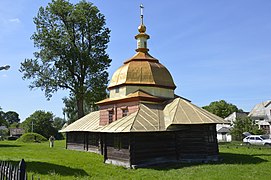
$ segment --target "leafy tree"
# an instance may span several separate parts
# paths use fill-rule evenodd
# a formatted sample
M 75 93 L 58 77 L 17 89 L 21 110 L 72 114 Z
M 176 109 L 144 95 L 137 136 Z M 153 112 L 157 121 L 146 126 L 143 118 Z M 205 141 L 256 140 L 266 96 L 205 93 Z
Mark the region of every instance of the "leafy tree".
M 15 122 L 11 124 L 10 124 L 9 128 L 20 128 L 21 126 L 21 124 L 16 122 Z
M 50 135 L 56 135 L 57 133 L 57 129 L 53 127 L 53 115 L 51 112 L 47 112 L 39 110 L 40 111 L 36 111 L 27 118 L 26 119 L 26 120 L 22 122 L 22 125 L 26 132 L 32 132 L 32 122 L 33 124 L 33 132 L 37 133 L 47 138 L 49 138 Z
M 263 134 L 263 131 L 260 129 L 258 127 L 252 119 L 248 117 L 243 117 L 245 118 L 237 118 L 235 122 L 234 120 L 233 128 L 231 130 L 231 134 L 235 140 L 242 140 L 243 136 L 242 134 L 245 132 L 249 132 L 253 134 Z
M 66 122 L 63 118 L 57 117 L 55 117 L 53 121 L 53 127 L 58 130 L 62 130 L 61 129 Z
M 0 109 L 0 126 L 8 126 L 8 124 L 4 117 L 4 114 L 6 113 L 3 112 L 1 106 Z
M 207 106 L 205 106 L 202 108 L 222 118 L 225 118 L 234 112 L 243 112 L 243 110 L 242 109 L 238 109 L 237 106 L 230 103 L 228 103 L 224 100 L 219 100 L 221 101 L 216 101 L 212 102 Z
M 37 29 L 31 38 L 34 40 L 34 45 L 40 50 L 34 53 L 34 59 L 26 59 L 21 65 L 20 71 L 23 73 L 23 79 L 33 79 L 29 88 L 40 88 L 45 91 L 45 95 L 49 100 L 53 93 L 61 89 L 66 89 L 70 91 L 70 96 L 75 98 L 78 118 L 84 116 L 84 102 L 86 97 L 93 97 L 92 102 L 96 102 L 102 99 L 106 96 L 106 88 L 108 81 L 108 72 L 106 71 L 109 66 L 111 61 L 106 52 L 107 45 L 109 41 L 109 36 L 110 30 L 105 27 L 105 18 L 93 4 L 84 0 L 74 5 L 66 0 L 54 0 L 45 7 L 41 7 L 38 12 L 37 17 L 33 18 Z
M 77 120 L 78 119 L 77 115 L 77 111 L 76 100 L 74 97 L 66 98 L 67 97 L 63 98 L 63 103 L 64 101 L 65 107 L 63 109 L 64 114 L 67 116 L 68 122 L 69 124 Z M 98 110 L 98 107 L 92 102 L 87 97 L 84 102 L 84 112 L 87 113 L 97 110 Z
M 4 118 L 8 123 L 10 125 L 14 123 L 19 123 L 20 119 L 19 118 L 19 114 L 17 112 L 11 111 L 9 111 L 4 114 Z

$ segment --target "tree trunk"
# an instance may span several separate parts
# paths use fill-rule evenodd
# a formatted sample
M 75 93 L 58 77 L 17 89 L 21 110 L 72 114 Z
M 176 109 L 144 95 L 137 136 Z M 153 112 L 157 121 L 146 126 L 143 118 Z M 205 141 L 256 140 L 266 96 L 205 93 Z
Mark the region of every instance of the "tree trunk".
M 78 119 L 82 118 L 84 115 L 84 106 L 83 108 L 84 104 L 83 106 L 84 102 L 83 104 L 84 99 L 82 97 L 78 97 L 80 98 L 77 98 L 77 105 L 78 113 L 77 111 L 78 117 Z

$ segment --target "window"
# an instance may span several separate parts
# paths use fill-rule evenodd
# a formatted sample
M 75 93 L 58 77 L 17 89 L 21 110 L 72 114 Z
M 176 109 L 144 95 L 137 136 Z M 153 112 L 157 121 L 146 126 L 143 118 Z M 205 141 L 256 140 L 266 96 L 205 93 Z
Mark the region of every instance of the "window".
M 118 86 L 115 90 L 115 93 L 119 93 L 119 89 Z
M 128 109 L 126 108 L 127 109 L 122 109 L 122 117 L 124 117 L 128 115 Z
M 112 110 L 108 111 L 108 115 L 109 123 L 113 122 L 113 118 L 114 112 L 115 111 Z

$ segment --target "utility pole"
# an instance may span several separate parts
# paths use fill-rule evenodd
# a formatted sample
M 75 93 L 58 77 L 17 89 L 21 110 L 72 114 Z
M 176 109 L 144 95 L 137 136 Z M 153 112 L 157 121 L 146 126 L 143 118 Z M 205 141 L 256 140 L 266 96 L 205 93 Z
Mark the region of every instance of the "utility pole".
M 32 120 L 31 126 L 32 124 L 32 134 L 33 132 L 33 128 L 34 124 Z

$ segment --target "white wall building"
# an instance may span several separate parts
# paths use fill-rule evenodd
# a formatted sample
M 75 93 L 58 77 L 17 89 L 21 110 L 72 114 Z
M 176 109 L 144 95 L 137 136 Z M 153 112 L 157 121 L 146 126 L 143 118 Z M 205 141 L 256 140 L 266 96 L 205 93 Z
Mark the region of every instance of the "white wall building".
M 248 116 L 253 120 L 254 120 L 257 125 L 258 123 L 259 128 L 264 130 L 267 133 L 265 134 L 270 134 L 271 130 L 271 100 L 267 100 L 269 101 L 262 102 L 258 104 L 256 104 L 249 114 Z

